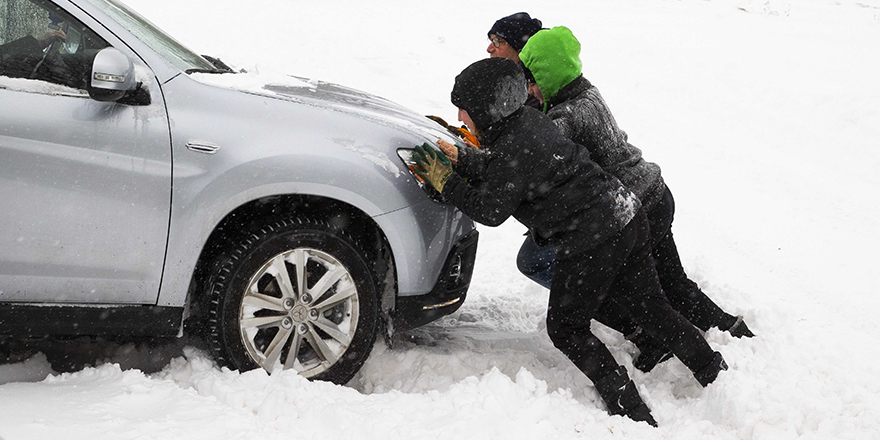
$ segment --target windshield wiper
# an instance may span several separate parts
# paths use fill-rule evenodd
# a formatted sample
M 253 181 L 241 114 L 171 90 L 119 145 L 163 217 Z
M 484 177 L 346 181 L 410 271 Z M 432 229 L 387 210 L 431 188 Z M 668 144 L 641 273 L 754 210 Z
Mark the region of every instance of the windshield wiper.
M 195 68 L 185 70 L 186 74 L 199 73 L 222 74 L 225 73 L 235 73 L 235 71 L 218 58 L 213 57 L 206 55 L 201 55 L 204 59 L 210 62 L 214 67 L 206 69 L 204 68 Z
M 185 73 L 189 74 L 198 73 L 220 74 L 229 73 L 235 73 L 231 70 L 221 69 L 211 69 L 195 68 L 185 70 Z

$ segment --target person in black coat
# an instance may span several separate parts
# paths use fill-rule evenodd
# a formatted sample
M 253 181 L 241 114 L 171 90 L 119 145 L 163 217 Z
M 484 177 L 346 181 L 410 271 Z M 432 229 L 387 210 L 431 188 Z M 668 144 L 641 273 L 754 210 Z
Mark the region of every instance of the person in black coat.
M 624 307 L 642 328 L 667 344 L 704 387 L 714 381 L 720 371 L 727 368 L 720 353 L 713 352 L 696 328 L 670 306 L 660 287 L 650 250 L 648 220 L 639 200 L 614 177 L 590 160 L 587 151 L 562 135 L 551 120 L 536 110 L 522 106 L 527 96 L 525 78 L 521 68 L 509 59 L 489 58 L 472 64 L 456 77 L 451 100 L 459 109 L 459 118 L 479 139 L 483 149 L 463 149 L 454 167 L 444 154 L 427 145 L 417 147 L 414 156 L 418 165 L 416 171 L 450 202 L 476 222 L 495 227 L 512 216 L 529 228 L 538 242 L 555 246 L 556 258 L 547 314 L 547 330 L 552 341 L 593 383 L 612 414 L 620 414 L 657 426 L 649 409 L 642 400 L 625 367 L 618 365 L 608 349 L 590 330 L 590 320 L 606 299 L 612 298 Z

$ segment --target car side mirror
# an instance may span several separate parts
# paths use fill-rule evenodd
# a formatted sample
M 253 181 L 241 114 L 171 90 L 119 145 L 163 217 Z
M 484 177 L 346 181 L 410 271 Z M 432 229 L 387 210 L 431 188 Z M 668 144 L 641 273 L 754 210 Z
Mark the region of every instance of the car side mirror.
M 109 102 L 119 101 L 127 92 L 136 90 L 138 86 L 134 79 L 134 67 L 132 62 L 127 56 L 117 49 L 110 47 L 99 50 L 94 59 L 87 89 L 90 97 L 96 101 Z

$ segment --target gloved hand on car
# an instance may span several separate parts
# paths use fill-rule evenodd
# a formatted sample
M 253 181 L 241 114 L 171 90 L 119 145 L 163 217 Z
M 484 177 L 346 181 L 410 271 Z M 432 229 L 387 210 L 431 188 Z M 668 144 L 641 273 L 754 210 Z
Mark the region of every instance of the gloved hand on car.
M 413 170 L 418 176 L 427 181 L 439 192 L 442 193 L 443 188 L 449 177 L 453 173 L 451 161 L 443 154 L 437 151 L 425 142 L 420 146 L 416 146 L 413 153 L 412 157 L 416 164 Z
M 445 128 L 451 133 L 465 141 L 466 144 L 470 146 L 479 148 L 480 145 L 478 140 L 475 135 L 470 132 L 466 127 L 456 127 L 448 124 L 445 120 L 438 116 L 428 115 L 426 117 L 438 123 Z

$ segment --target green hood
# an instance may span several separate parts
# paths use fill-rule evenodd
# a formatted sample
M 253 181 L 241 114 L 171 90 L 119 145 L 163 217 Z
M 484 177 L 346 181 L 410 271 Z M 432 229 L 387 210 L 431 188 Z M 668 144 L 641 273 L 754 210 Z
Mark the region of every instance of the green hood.
M 562 88 L 581 75 L 582 63 L 579 57 L 581 46 L 570 30 L 562 25 L 551 29 L 541 30 L 530 38 L 520 53 L 520 58 L 524 64 L 531 72 L 544 98 L 544 109 L 546 113 L 549 103 Z

